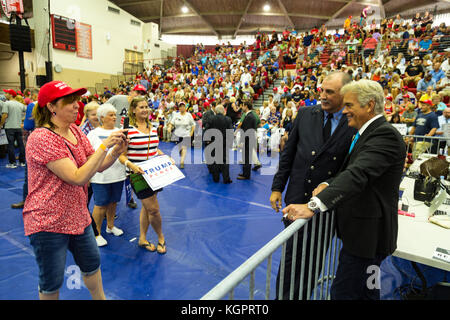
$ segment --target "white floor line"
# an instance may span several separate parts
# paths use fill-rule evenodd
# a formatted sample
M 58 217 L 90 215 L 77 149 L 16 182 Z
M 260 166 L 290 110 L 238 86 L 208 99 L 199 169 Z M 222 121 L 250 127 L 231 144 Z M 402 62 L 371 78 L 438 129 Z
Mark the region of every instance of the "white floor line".
M 0 237 L 4 238 L 5 240 L 9 242 L 16 247 L 24 251 L 30 255 L 34 257 L 35 257 L 33 250 L 25 246 L 8 235 L 8 232 L 0 232 Z
M 185 189 L 202 193 L 209 195 L 215 196 L 221 198 L 229 200 L 237 201 L 256 206 L 268 209 L 272 209 L 272 207 L 268 205 L 264 205 L 256 202 L 242 200 L 240 199 L 229 197 L 224 196 L 210 192 L 203 190 L 201 190 L 194 188 L 186 186 L 176 185 L 178 184 L 173 184 L 167 187 L 176 187 Z

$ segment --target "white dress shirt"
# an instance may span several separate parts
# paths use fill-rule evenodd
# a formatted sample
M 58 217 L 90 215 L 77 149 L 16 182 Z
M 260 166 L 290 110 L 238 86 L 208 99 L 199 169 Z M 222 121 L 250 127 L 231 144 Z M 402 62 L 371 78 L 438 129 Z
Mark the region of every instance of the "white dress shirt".
M 360 137 L 361 137 L 363 133 L 371 123 L 372 123 L 379 118 L 383 117 L 385 115 L 381 114 L 380 114 L 375 116 L 368 121 L 360 128 L 358 132 Z M 322 211 L 323 212 L 328 210 L 327 206 L 321 202 L 321 200 L 317 197 L 313 197 L 312 196 L 311 201 L 314 201 L 318 206 L 321 212 Z M 320 184 L 324 184 L 329 185 L 327 182 L 323 182 Z

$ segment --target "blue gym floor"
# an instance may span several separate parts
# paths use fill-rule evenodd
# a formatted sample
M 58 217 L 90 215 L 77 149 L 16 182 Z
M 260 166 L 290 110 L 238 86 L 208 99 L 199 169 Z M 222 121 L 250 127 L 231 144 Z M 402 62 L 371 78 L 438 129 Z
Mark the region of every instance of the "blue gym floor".
M 137 209 L 131 209 L 126 206 L 124 193 L 117 207 L 117 217 L 115 224 L 125 232 L 121 237 L 115 237 L 105 232 L 105 221 L 101 233 L 108 242 L 107 246 L 100 248 L 104 291 L 108 299 L 127 300 L 195 300 L 200 298 L 270 240 L 283 230 L 280 213 L 276 214 L 270 207 L 269 199 L 273 173 L 267 166 L 276 167 L 277 159 L 261 158 L 266 171 L 252 172 L 251 180 L 240 181 L 235 178 L 241 171 L 241 166 L 237 163 L 230 166 L 231 184 L 214 183 L 204 164 L 186 164 L 184 171 L 186 178 L 166 187 L 158 196 L 167 246 L 167 254 L 152 253 L 138 247 L 140 201 Z M 28 238 L 24 234 L 21 210 L 10 209 L 11 203 L 21 202 L 24 168 L 6 169 L 7 158 L 0 159 L 0 222 L 0 299 L 25 300 L 38 300 L 38 270 Z M 418 286 L 420 282 L 408 261 L 391 257 L 383 262 L 381 270 L 381 289 L 382 299 L 400 299 L 400 290 L 395 289 L 411 284 Z M 68 253 L 65 280 L 60 292 L 60 299 L 90 299 L 90 294 L 83 284 L 76 281 L 73 257 Z M 430 286 L 449 277 L 448 273 L 419 264 Z M 256 275 L 255 299 L 264 299 L 265 285 L 265 262 Z M 276 274 L 281 253 L 279 249 L 273 256 L 271 284 L 273 299 Z M 235 290 L 235 299 L 248 299 L 248 277 L 245 283 Z M 177 160 L 178 156 L 173 144 L 161 142 L 160 147 L 165 153 L 170 154 Z M 193 159 L 201 159 L 201 149 L 192 149 Z M 155 243 L 157 238 L 150 226 L 147 238 Z M 93 199 L 89 207 L 93 209 Z

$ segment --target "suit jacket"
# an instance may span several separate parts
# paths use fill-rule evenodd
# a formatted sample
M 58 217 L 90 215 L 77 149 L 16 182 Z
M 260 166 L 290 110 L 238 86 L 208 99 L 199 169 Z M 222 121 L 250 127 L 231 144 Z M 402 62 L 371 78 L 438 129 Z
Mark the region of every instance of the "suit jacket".
M 341 166 L 349 149 L 353 135 L 358 131 L 354 128 L 348 127 L 345 115 L 342 116 L 338 125 L 332 135 L 325 144 L 322 135 L 324 123 L 324 114 L 320 105 L 314 106 L 300 108 L 295 119 L 284 150 L 281 155 L 278 170 L 274 177 L 271 190 L 283 192 L 288 181 L 289 180 L 285 196 L 285 201 L 287 205 L 295 203 L 305 203 L 309 201 L 312 195 L 312 191 L 322 182 L 326 181 L 335 175 Z
M 203 113 L 202 122 L 203 131 L 204 130 L 206 130 L 210 128 L 211 126 L 211 122 L 215 115 L 215 113 L 210 109 Z
M 214 115 L 210 120 L 210 123 L 209 128 L 211 129 L 215 129 L 219 130 L 222 134 L 223 140 L 223 145 L 224 149 L 232 147 L 231 146 L 233 141 L 229 139 L 227 139 L 227 130 L 233 130 L 233 127 L 231 118 L 227 116 L 220 114 L 216 114 L 218 115 Z M 233 135 L 231 135 L 232 139 Z
M 373 258 L 377 255 L 391 255 L 396 248 L 398 225 L 398 208 L 399 190 L 406 154 L 406 146 L 399 132 L 382 117 L 370 124 L 357 141 L 351 153 L 347 156 L 339 173 L 335 178 L 331 180 L 331 184 L 317 196 L 329 209 L 335 209 L 336 213 L 338 235 L 343 241 L 343 247 L 352 254 L 360 257 Z
M 257 129 L 257 120 L 253 112 L 251 110 L 244 118 L 242 122 L 242 124 L 240 128 L 241 129 L 245 132 L 252 129 L 255 130 Z

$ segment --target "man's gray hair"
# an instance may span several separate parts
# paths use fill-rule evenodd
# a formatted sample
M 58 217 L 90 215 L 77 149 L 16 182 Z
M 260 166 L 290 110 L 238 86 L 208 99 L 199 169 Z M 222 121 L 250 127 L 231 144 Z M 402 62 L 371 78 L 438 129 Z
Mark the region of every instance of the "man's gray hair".
M 336 77 L 339 77 L 341 80 L 342 86 L 343 86 L 351 82 L 352 80 L 352 79 L 351 75 L 346 72 L 340 71 L 334 71 L 332 72 L 331 72 L 326 76 L 324 80 Z
M 224 115 L 225 114 L 225 110 L 223 106 L 221 105 L 217 105 L 215 108 L 215 112 L 216 114 L 220 114 Z
M 100 123 L 103 124 L 101 120 L 101 118 L 106 116 L 109 112 L 113 112 L 117 114 L 117 110 L 116 109 L 113 105 L 109 103 L 104 103 L 106 104 L 102 104 L 97 110 L 97 116 L 99 120 Z
M 351 92 L 355 94 L 360 105 L 363 107 L 368 105 L 371 100 L 375 102 L 374 112 L 376 115 L 383 114 L 385 101 L 383 88 L 378 82 L 371 80 L 363 79 L 358 81 L 353 81 L 345 85 L 341 89 L 340 93 L 343 97 L 347 92 Z

